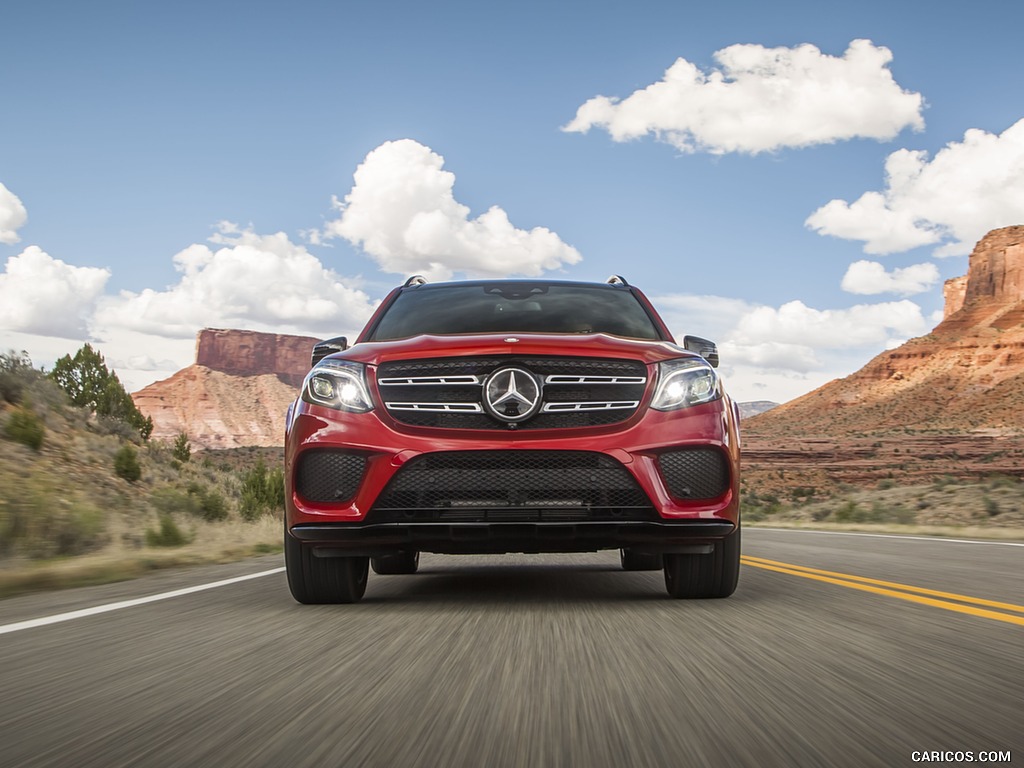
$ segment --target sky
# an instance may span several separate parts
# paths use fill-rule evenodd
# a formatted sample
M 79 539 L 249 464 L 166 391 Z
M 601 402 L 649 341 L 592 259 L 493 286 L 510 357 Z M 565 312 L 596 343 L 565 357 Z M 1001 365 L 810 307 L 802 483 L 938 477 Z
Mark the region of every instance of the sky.
M 387 291 L 414 273 L 440 279 L 535 276 L 600 281 L 619 273 L 650 296 L 676 335 L 695 334 L 718 342 L 725 383 L 736 399 L 784 402 L 859 369 L 878 353 L 931 330 L 941 318 L 943 281 L 966 273 L 972 246 L 990 229 L 1024 223 L 1024 48 L 1019 42 L 1024 6 L 1008 2 L 746 2 L 516 3 L 347 1 L 138 3 L 39 1 L 5 5 L 0 28 L 0 350 L 26 351 L 43 368 L 89 341 L 133 392 L 192 363 L 197 331 L 206 326 L 352 338 Z

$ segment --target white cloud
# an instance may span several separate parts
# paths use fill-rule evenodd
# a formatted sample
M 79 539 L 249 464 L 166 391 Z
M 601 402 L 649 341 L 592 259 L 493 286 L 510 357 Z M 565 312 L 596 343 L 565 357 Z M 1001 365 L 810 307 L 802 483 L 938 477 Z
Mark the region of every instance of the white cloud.
M 327 268 L 302 246 L 292 243 L 284 233 L 262 236 L 223 221 L 210 242 L 223 247 L 215 249 L 196 243 L 172 257 L 176 268 L 182 275 L 180 282 L 164 291 L 146 289 L 139 293 L 125 292 L 105 300 L 96 315 L 96 332 L 105 336 L 113 329 L 132 330 L 167 338 L 191 338 L 203 327 L 229 327 L 284 333 L 332 335 L 359 330 L 375 306 L 368 296 Z
M 990 230 L 1024 222 L 1024 123 L 1023 119 L 998 135 L 975 129 L 967 130 L 962 142 L 951 142 L 930 160 L 926 152 L 902 149 L 890 154 L 885 163 L 886 182 L 884 192 L 869 191 L 853 202 L 834 199 L 810 215 L 805 225 L 821 234 L 865 242 L 864 251 L 873 255 L 904 251 L 918 246 L 947 241 L 935 251 L 937 256 L 965 255 Z
M 822 54 L 817 47 L 807 44 L 791 48 L 768 48 L 752 44 L 727 46 L 713 55 L 720 66 L 706 73 L 682 57 L 667 70 L 662 80 L 635 92 L 623 100 L 598 95 L 582 105 L 563 131 L 587 133 L 591 127 L 605 128 L 616 142 L 651 135 L 685 152 L 706 151 L 715 154 L 738 152 L 755 154 L 787 147 L 803 147 L 861 137 L 889 141 L 905 128 L 920 130 L 924 128 L 922 95 L 901 89 L 887 67 L 893 56 L 887 48 L 875 46 L 868 40 L 854 40 L 841 58 Z
M 719 296 L 667 295 L 652 299 L 678 340 L 687 334 L 704 336 L 718 343 L 721 359 L 721 371 L 733 396 L 740 400 L 770 399 L 783 402 L 857 370 L 884 349 L 899 345 L 909 338 L 927 332 L 934 324 L 934 318 L 925 319 L 919 306 L 908 300 L 820 310 L 794 300 L 777 308 Z
M 856 305 L 850 308 L 818 310 L 807 306 L 801 301 L 791 301 L 778 308 L 764 306 L 756 308 L 739 319 L 735 329 L 736 338 L 743 339 L 746 343 L 777 342 L 806 345 L 813 348 L 841 349 L 884 344 L 894 337 L 904 339 L 930 330 L 919 306 L 906 299 L 896 302 Z
M 924 292 L 936 285 L 940 279 L 939 269 L 932 263 L 922 263 L 903 268 L 898 268 L 889 273 L 881 263 L 865 260 L 860 260 L 850 265 L 841 283 L 843 290 L 851 293 L 868 295 L 884 293 L 896 293 L 906 296 Z
M 7 260 L 5 272 L 0 275 L 0 328 L 32 334 L 83 340 L 86 336 L 86 320 L 94 308 L 111 273 L 105 269 L 73 266 L 52 257 L 34 245 Z
M 457 272 L 473 276 L 537 275 L 581 260 L 580 254 L 550 230 L 539 226 L 528 231 L 514 227 L 503 209 L 495 205 L 475 219 L 469 219 L 469 208 L 457 202 L 453 194 L 455 175 L 443 169 L 444 158 L 409 138 L 385 143 L 370 152 L 354 173 L 354 186 L 339 207 L 342 215 L 325 227 L 325 237 L 339 236 L 364 249 L 385 271 L 406 275 L 419 273 L 435 279 L 447 279 Z
M 0 243 L 9 244 L 17 243 L 20 239 L 16 232 L 27 221 L 27 211 L 19 198 L 0 182 Z

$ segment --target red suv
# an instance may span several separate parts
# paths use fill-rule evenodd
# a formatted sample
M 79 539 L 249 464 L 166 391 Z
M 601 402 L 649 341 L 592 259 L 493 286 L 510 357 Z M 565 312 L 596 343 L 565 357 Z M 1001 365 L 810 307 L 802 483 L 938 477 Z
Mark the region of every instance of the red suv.
M 416 276 L 388 295 L 351 348 L 343 337 L 318 344 L 298 399 L 289 409 L 286 437 L 286 511 L 284 541 L 288 581 L 293 597 L 301 603 L 350 603 L 363 597 L 370 564 L 378 575 L 415 573 L 420 553 L 581 552 L 618 548 L 624 570 L 663 570 L 671 597 L 727 597 L 737 585 L 740 551 L 738 412 L 716 373 L 718 353 L 713 343 L 687 335 L 680 347 L 644 295 L 618 276 L 601 283 L 536 280 L 484 280 L 432 284 Z

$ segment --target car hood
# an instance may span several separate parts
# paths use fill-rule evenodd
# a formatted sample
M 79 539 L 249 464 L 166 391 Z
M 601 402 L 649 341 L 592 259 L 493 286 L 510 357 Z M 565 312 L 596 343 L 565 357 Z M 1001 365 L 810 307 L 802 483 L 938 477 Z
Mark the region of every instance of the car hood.
M 358 343 L 344 352 L 332 354 L 332 358 L 354 361 L 376 366 L 385 361 L 476 355 L 483 356 L 509 355 L 524 356 L 563 356 L 634 359 L 649 364 L 669 359 L 698 356 L 670 342 L 629 339 L 600 334 L 507 334 L 423 335 L 395 341 Z

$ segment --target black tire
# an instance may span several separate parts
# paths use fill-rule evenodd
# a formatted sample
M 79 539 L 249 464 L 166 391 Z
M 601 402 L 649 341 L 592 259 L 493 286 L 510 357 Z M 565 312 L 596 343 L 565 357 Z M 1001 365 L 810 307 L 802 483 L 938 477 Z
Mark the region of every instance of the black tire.
M 376 574 L 385 575 L 412 574 L 417 573 L 419 561 L 419 551 L 403 551 L 394 554 L 370 558 L 371 567 Z
M 334 557 L 324 558 L 316 557 L 311 548 L 305 547 L 286 530 L 284 536 L 286 570 L 289 588 L 294 599 L 302 604 L 322 604 L 357 603 L 363 596 L 367 585 L 369 557 Z
M 672 598 L 724 598 L 732 595 L 738 584 L 741 544 L 741 532 L 738 526 L 733 533 L 716 543 L 711 554 L 698 555 L 692 554 L 664 554 L 664 569 L 666 590 Z
M 620 562 L 623 570 L 630 571 L 654 571 L 663 569 L 663 556 L 659 553 L 649 553 L 637 552 L 628 548 L 622 548 L 620 551 Z

